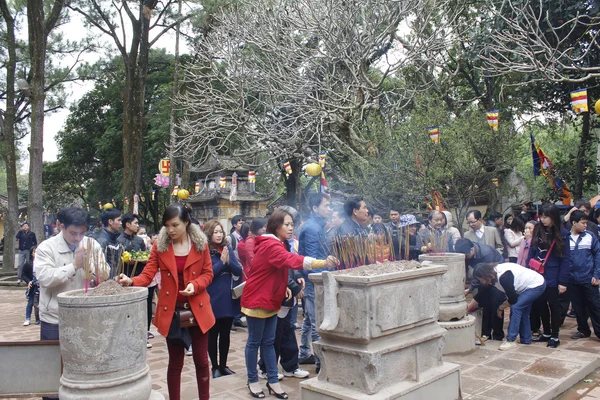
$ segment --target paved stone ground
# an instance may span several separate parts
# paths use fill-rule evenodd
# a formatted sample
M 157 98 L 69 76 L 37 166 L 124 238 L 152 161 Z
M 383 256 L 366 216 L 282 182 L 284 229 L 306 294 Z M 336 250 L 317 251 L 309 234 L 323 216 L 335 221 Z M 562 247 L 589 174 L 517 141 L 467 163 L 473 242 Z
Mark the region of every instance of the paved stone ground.
M 600 399 L 600 369 L 591 369 L 584 381 L 574 373 L 598 358 L 600 342 L 594 338 L 576 341 L 569 338 L 575 330 L 575 320 L 567 319 L 561 333 L 561 347 L 557 350 L 548 349 L 542 344 L 522 346 L 507 352 L 496 351 L 500 342 L 490 342 L 468 355 L 446 357 L 447 361 L 461 364 L 463 397 L 470 400 L 508 399 L 513 400 L 546 398 L 551 399 L 547 395 L 540 397 L 541 393 L 562 383 L 572 387 L 556 398 L 560 400 L 585 400 Z M 245 399 L 251 398 L 247 392 L 244 362 L 244 350 L 247 329 L 240 328 L 230 336 L 232 340 L 228 366 L 238 374 L 211 380 L 211 398 L 216 400 Z M 0 309 L 0 341 L 23 340 L 39 340 L 39 326 L 22 327 L 25 306 L 24 289 L 12 289 L 0 288 L 0 298 L 3 305 Z M 164 340 L 152 327 L 153 332 L 157 337 L 150 342 L 154 345 L 147 353 L 154 389 L 168 397 L 166 386 L 167 349 Z M 193 400 L 198 399 L 192 357 L 186 357 L 182 380 L 182 400 Z M 297 398 L 300 379 L 286 377 L 281 384 L 293 400 Z M 311 372 L 311 377 L 315 376 L 314 365 L 301 366 Z M 265 382 L 261 381 L 264 389 Z
M 228 366 L 238 374 L 211 380 L 211 399 L 222 400 L 246 399 L 251 398 L 248 393 L 244 357 L 244 351 L 247 335 L 247 329 L 238 327 L 236 332 L 231 332 L 231 349 L 229 355 Z M 24 320 L 26 301 L 24 295 L 26 289 L 12 289 L 0 288 L 0 337 L 0 341 L 25 340 L 39 340 L 39 325 L 22 326 Z M 164 338 L 156 332 L 156 328 L 152 326 L 151 331 L 155 334 L 155 338 L 149 341 L 153 344 L 153 348 L 147 351 L 147 361 L 150 367 L 153 384 L 153 389 L 158 390 L 168 399 L 166 376 L 166 371 L 168 360 L 168 354 Z M 182 378 L 182 400 L 196 400 L 198 396 L 192 357 L 186 357 Z M 296 378 L 284 378 L 281 382 L 283 388 L 288 394 L 290 399 L 296 399 L 298 394 L 300 380 Z M 316 375 L 314 365 L 301 366 L 310 372 L 312 378 Z M 260 380 L 266 394 L 266 381 Z M 300 340 L 300 335 L 298 330 L 298 343 Z

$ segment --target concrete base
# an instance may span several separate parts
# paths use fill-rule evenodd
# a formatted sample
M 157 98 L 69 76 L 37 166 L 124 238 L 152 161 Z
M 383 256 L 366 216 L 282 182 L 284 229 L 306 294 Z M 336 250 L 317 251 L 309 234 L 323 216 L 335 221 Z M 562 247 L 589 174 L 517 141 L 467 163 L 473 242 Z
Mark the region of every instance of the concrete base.
M 460 321 L 443 322 L 439 322 L 440 326 L 446 329 L 445 344 L 443 351 L 443 355 L 458 353 L 463 353 L 473 351 L 475 348 L 475 325 L 476 319 L 472 315 L 468 315 Z
M 155 390 L 152 390 L 150 396 L 148 400 L 165 400 L 165 397 L 159 392 Z
M 461 398 L 460 383 L 460 366 L 449 363 L 445 363 L 440 366 L 429 370 L 421 375 L 419 381 L 403 381 L 395 385 L 386 388 L 373 395 L 366 395 L 365 393 L 354 390 L 350 387 L 333 384 L 314 378 L 300 383 L 300 400 L 330 400 L 335 399 L 352 400 L 357 399 L 390 400 L 396 399 L 411 400 L 431 399 L 440 400 L 456 400 Z

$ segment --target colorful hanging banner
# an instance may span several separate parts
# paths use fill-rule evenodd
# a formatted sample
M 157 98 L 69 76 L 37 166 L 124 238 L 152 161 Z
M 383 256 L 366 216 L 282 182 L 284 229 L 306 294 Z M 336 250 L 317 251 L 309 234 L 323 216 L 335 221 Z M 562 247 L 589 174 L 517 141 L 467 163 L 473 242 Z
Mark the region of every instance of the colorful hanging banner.
M 499 111 L 497 110 L 491 110 L 486 113 L 488 124 L 491 130 L 495 132 L 496 131 L 498 131 L 499 127 L 499 120 L 498 122 Z
M 293 171 L 292 170 L 291 165 L 289 161 L 286 161 L 283 165 L 285 171 L 288 176 L 292 174 Z
M 219 182 L 220 188 L 222 189 L 226 188 L 226 184 L 227 184 L 226 178 L 225 176 L 221 176 Z
M 499 179 L 497 178 L 492 178 L 492 183 L 497 187 L 499 187 Z
M 139 202 L 140 198 L 138 194 L 135 194 L 133 197 L 133 214 L 138 215 L 139 213 Z
M 173 190 L 171 194 L 171 196 L 176 196 L 179 190 L 179 186 L 174 186 Z
M 230 197 L 230 201 L 232 201 L 232 202 L 237 200 L 237 185 L 233 186 L 232 184 L 231 188 Z
M 321 168 L 324 168 L 326 163 L 326 152 L 322 151 L 324 152 L 320 152 L 319 157 L 319 164 Z
M 170 168 L 171 168 L 169 159 L 161 159 L 158 166 L 159 170 L 159 171 L 163 176 L 168 177 L 170 174 Z
M 328 192 L 328 185 L 323 171 L 321 174 L 320 185 L 320 189 L 321 193 L 323 193 L 327 194 Z
M 571 104 L 573 109 L 576 114 L 578 114 L 589 111 L 588 106 L 587 89 L 583 88 L 574 91 L 570 93 L 571 99 Z
M 199 193 L 200 189 L 200 184 L 201 183 L 197 182 L 195 184 L 195 193 Z
M 155 197 L 156 189 L 154 190 L 152 190 L 151 195 L 151 200 L 154 201 L 155 199 Z
M 254 169 L 251 169 L 248 174 L 248 179 L 249 183 L 254 183 L 256 182 L 255 171 Z
M 114 199 L 111 199 L 111 202 L 114 208 L 115 207 L 116 209 L 116 204 Z
M 102 205 L 101 201 L 98 201 L 98 207 L 101 211 L 102 209 Z
M 437 126 L 433 126 L 427 128 L 430 139 L 432 143 L 437 144 L 440 142 L 439 133 L 439 127 Z

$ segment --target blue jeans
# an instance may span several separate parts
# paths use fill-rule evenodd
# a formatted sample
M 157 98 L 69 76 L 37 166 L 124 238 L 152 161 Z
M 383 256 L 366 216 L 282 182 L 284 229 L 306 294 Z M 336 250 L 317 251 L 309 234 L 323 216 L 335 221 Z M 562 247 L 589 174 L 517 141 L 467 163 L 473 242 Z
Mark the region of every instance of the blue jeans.
M 520 342 L 524 344 L 528 344 L 532 343 L 532 334 L 529 319 L 533 302 L 543 294 L 546 288 L 546 284 L 545 283 L 533 289 L 528 289 L 519 295 L 516 303 L 510 306 L 510 320 L 508 328 L 507 341 L 515 341 L 518 333 L 520 336 Z
M 248 336 L 245 351 L 245 357 L 248 380 L 249 383 L 254 383 L 259 381 L 257 369 L 258 353 L 260 347 L 261 356 L 265 364 L 269 384 L 279 383 L 278 376 L 277 360 L 274 345 L 277 323 L 277 315 L 267 318 L 257 318 L 247 316 Z
M 309 357 L 311 354 L 311 349 L 310 342 L 315 342 L 320 340 L 320 337 L 316 330 L 315 301 L 314 285 L 307 277 L 305 286 L 303 299 L 304 303 L 304 314 L 302 326 L 301 343 L 299 357 L 300 359 Z M 320 365 L 318 359 L 315 364 Z
M 28 296 L 28 302 L 26 308 L 26 315 L 25 319 L 30 321 L 33 308 L 35 307 L 35 320 L 39 322 L 39 310 L 38 306 L 39 302 L 39 295 L 32 292 L 36 289 L 31 289 L 32 294 L 31 292 Z

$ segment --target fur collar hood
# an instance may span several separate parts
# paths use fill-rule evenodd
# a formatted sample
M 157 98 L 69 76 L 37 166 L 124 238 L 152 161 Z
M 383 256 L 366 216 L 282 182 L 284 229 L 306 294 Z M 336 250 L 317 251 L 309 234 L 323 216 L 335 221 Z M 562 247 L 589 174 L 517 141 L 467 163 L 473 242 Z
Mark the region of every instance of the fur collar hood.
M 206 236 L 202 231 L 196 224 L 191 223 L 188 227 L 188 234 L 197 252 L 203 251 L 206 247 L 208 240 Z M 158 252 L 162 253 L 167 251 L 171 242 L 169 236 L 165 227 L 162 227 L 159 233 L 157 241 L 157 248 Z

